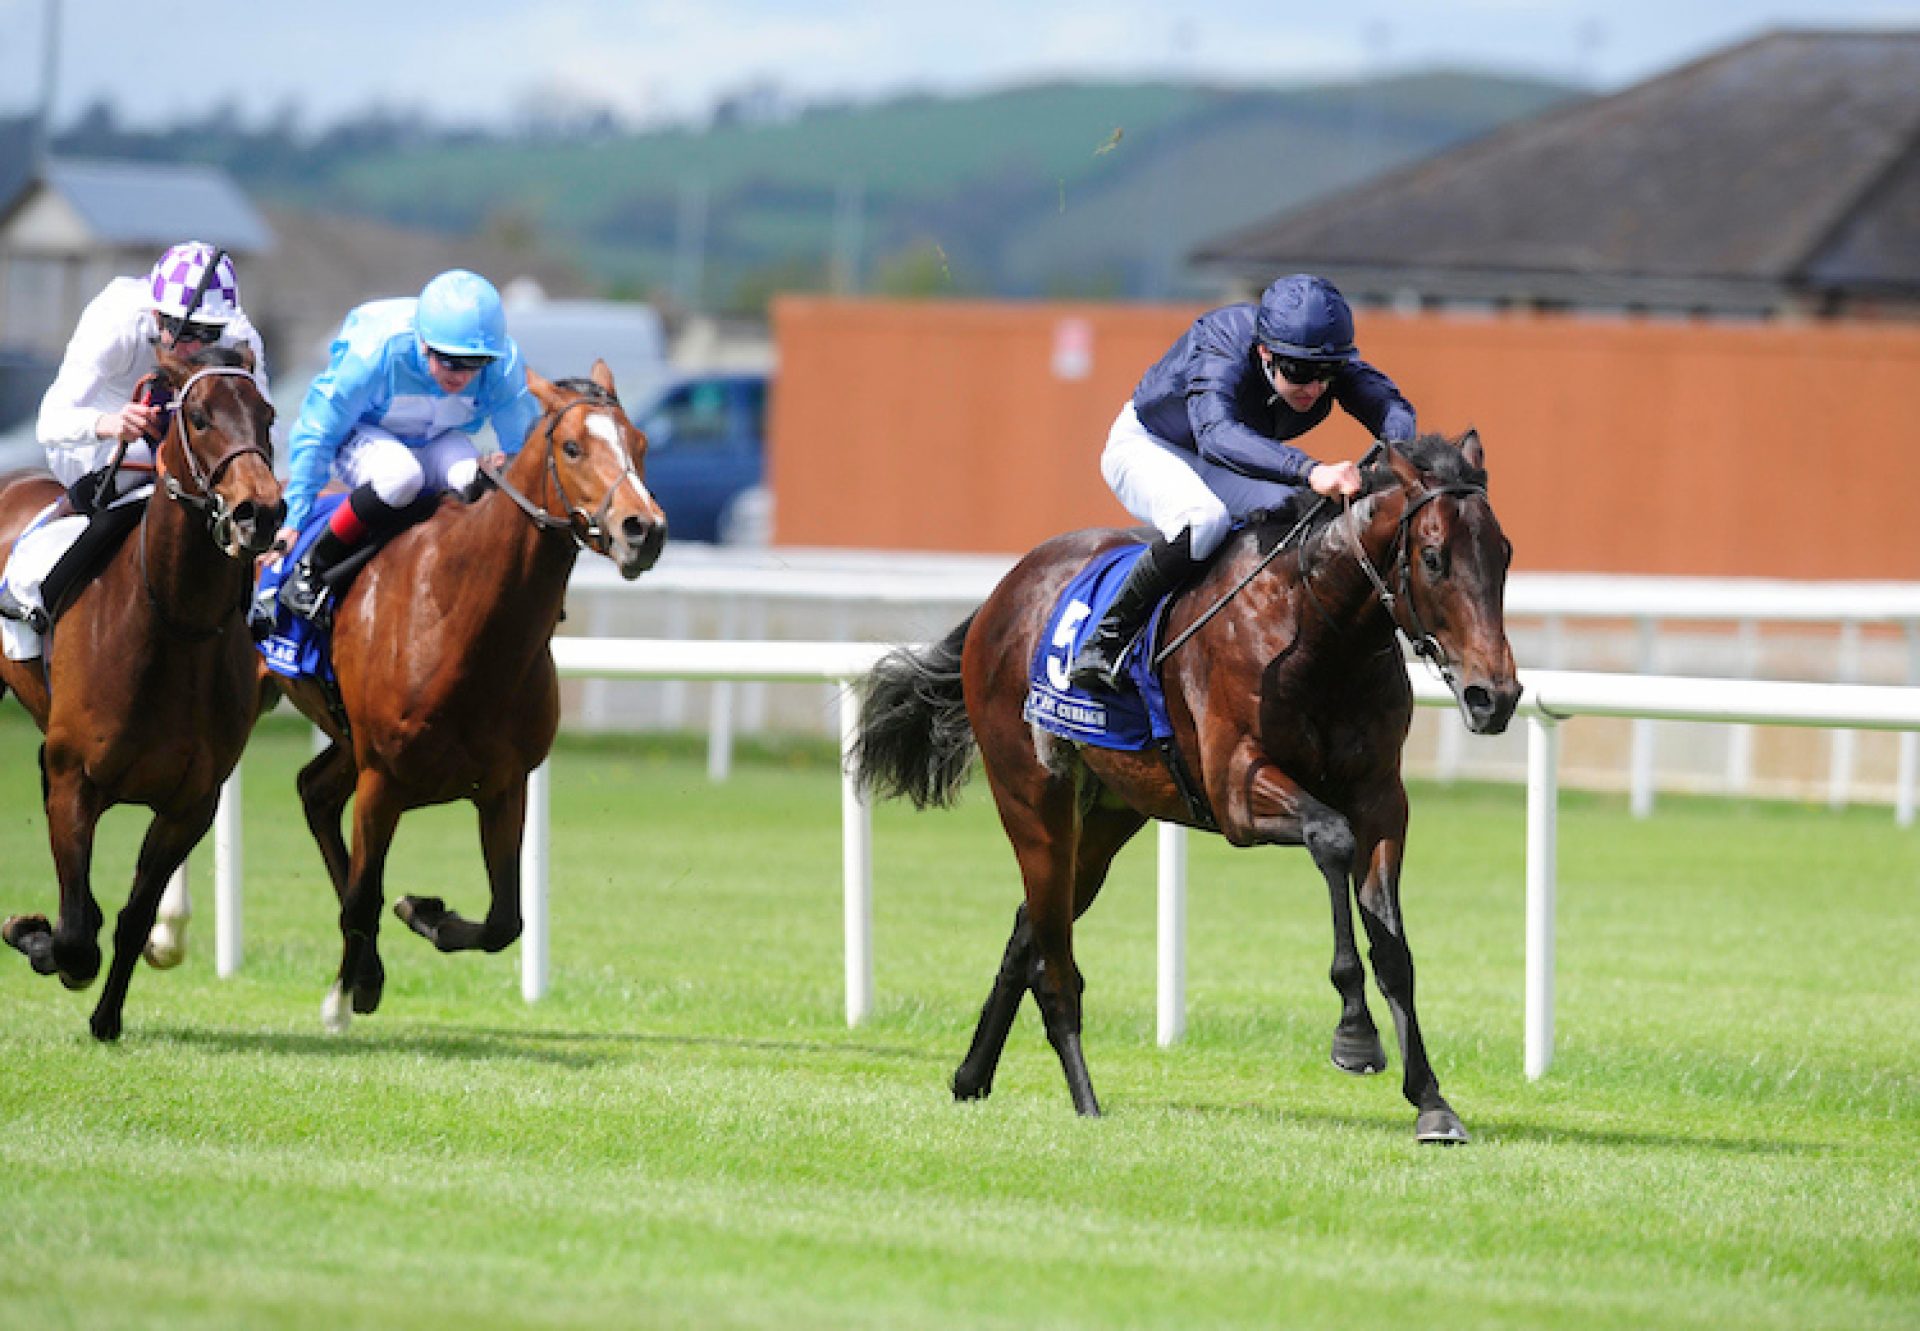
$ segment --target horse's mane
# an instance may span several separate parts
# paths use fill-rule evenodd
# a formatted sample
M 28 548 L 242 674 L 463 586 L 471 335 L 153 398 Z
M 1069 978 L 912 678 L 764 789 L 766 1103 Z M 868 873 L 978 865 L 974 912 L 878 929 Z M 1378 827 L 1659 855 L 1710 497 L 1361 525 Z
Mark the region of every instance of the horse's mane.
M 556 387 L 578 393 L 587 398 L 598 401 L 614 401 L 614 396 L 591 379 L 575 377 L 553 380 Z
M 1337 504 L 1313 505 L 1317 496 L 1303 487 L 1293 499 L 1277 508 L 1253 515 L 1247 525 L 1263 554 L 1305 520 L 1304 530 L 1295 539 L 1300 546 L 1339 516 L 1343 509 Z M 1471 465 L 1455 442 L 1438 433 L 1429 433 L 1407 441 L 1396 442 L 1393 447 L 1413 462 L 1418 470 L 1441 485 L 1487 486 L 1486 469 Z M 1391 490 L 1399 483 L 1383 454 L 1362 469 L 1362 499 Z
M 224 368 L 237 368 L 245 366 L 245 358 L 240 349 L 216 345 L 205 345 L 189 355 L 180 358 L 187 364 L 197 368 L 219 367 Z

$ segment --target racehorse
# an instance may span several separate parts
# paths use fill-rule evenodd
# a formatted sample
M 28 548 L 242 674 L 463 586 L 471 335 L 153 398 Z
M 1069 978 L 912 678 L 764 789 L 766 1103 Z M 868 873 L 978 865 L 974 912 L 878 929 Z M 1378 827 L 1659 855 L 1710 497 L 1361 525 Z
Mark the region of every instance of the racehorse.
M 155 814 L 141 846 L 130 895 L 116 922 L 109 976 L 89 1026 L 100 1041 L 118 1038 L 131 974 L 152 929 L 167 880 L 205 833 L 215 814 L 220 788 L 240 757 L 255 716 L 255 663 L 244 616 L 254 559 L 270 546 L 285 510 L 273 471 L 269 431 L 273 415 L 244 353 L 208 348 L 187 359 L 158 347 L 158 373 L 174 393 L 171 424 L 155 451 L 156 493 L 145 502 L 139 523 L 98 574 L 59 608 L 41 660 L 0 662 L 0 692 L 11 687 L 46 735 L 40 756 L 45 807 L 60 891 L 58 919 L 15 915 L 0 925 L 0 934 L 43 974 L 57 974 L 71 990 L 91 985 L 102 962 L 97 935 L 104 920 L 89 882 L 96 824 L 108 807 L 143 804 Z M 0 489 L 0 536 L 8 550 L 34 517 L 63 492 L 49 475 L 13 478 Z
M 646 441 L 619 406 L 611 373 L 602 360 L 587 380 L 548 381 L 529 370 L 528 384 L 545 410 L 516 456 L 472 505 L 444 496 L 434 515 L 394 537 L 362 570 L 333 607 L 332 654 L 339 692 L 336 704 L 317 681 L 267 675 L 332 741 L 297 778 L 304 811 L 339 899 L 343 951 L 339 974 L 322 1007 L 323 1024 L 336 1033 L 378 1008 L 385 979 L 377 944 L 385 862 L 399 817 L 407 810 L 466 798 L 475 804 L 492 899 L 484 922 L 466 920 L 435 897 L 404 896 L 395 906 L 397 916 L 443 952 L 504 949 L 521 934 L 519 864 L 528 774 L 547 758 L 559 721 L 558 680 L 550 649 L 570 572 L 581 547 L 605 555 L 630 580 L 654 565 L 665 542 L 667 519 L 641 480 Z M 342 815 L 350 796 L 354 803 L 351 852 L 342 835 Z
M 891 652 L 870 675 L 852 762 L 859 783 L 882 796 L 907 795 L 919 808 L 952 802 L 976 744 L 1024 881 L 1025 897 L 972 1043 L 951 1084 L 956 1099 L 985 1098 L 1023 994 L 1033 992 L 1079 1113 L 1100 1113 L 1081 1046 L 1083 980 L 1073 957 L 1073 924 L 1098 895 L 1113 857 L 1149 818 L 1218 829 L 1233 845 L 1304 845 L 1328 884 L 1336 929 L 1332 980 L 1343 1005 L 1332 1048 L 1335 1064 L 1355 1073 L 1381 1071 L 1386 1061 L 1366 999 L 1349 898 L 1358 899 L 1376 979 L 1394 1019 L 1419 1139 L 1449 1142 L 1467 1139 L 1429 1064 L 1414 1001 L 1414 970 L 1400 905 L 1400 874 L 1409 810 L 1399 764 L 1414 705 L 1396 629 L 1441 668 L 1472 731 L 1503 731 L 1521 694 L 1503 623 L 1503 589 L 1511 551 L 1487 499 L 1483 447 L 1471 431 L 1456 442 L 1429 434 L 1366 468 L 1363 496 L 1342 513 L 1321 503 L 1283 540 L 1287 517 L 1276 514 L 1239 530 L 1169 616 L 1162 672 L 1176 746 L 1192 773 L 1189 790 L 1158 753 L 1077 746 L 1023 720 L 1029 669 L 1060 591 L 1091 558 L 1138 534 L 1096 529 L 1058 537 L 1027 554 L 969 619 L 932 648 Z

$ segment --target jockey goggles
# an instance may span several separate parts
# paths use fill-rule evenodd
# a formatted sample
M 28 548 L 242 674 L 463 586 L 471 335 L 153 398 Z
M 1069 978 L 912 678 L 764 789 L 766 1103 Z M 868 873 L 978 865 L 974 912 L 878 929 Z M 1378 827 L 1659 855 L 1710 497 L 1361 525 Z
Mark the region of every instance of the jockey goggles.
M 156 315 L 158 326 L 172 337 L 175 342 L 192 341 L 210 345 L 218 342 L 223 332 L 222 325 L 191 320 L 174 315 L 161 313 Z
M 482 370 L 496 358 L 488 355 L 465 355 L 451 354 L 429 347 L 429 353 L 447 369 L 456 372 L 466 372 Z
M 1270 364 L 1290 384 L 1301 386 L 1316 382 L 1332 381 L 1340 369 L 1340 362 L 1302 360 L 1288 357 L 1272 356 Z

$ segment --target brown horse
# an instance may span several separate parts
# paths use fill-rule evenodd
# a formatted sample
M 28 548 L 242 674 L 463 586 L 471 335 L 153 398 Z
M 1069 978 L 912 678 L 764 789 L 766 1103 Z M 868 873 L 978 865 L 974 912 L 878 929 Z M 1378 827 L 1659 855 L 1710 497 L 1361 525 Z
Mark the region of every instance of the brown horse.
M 442 951 L 503 950 L 521 934 L 519 863 L 528 776 L 548 755 L 559 722 L 558 679 L 549 648 L 576 553 L 584 546 L 608 557 L 629 580 L 654 565 L 664 544 L 667 519 L 641 481 L 646 441 L 620 408 L 609 368 L 596 361 L 591 381 L 527 379 L 546 412 L 492 489 L 471 506 L 446 497 L 432 517 L 395 537 L 359 574 L 334 609 L 332 649 L 343 717 L 316 682 L 269 676 L 333 742 L 299 774 L 299 795 L 339 899 L 343 953 L 339 975 L 323 1007 L 323 1022 L 336 1033 L 379 1005 L 385 978 L 377 941 L 385 862 L 398 819 L 407 810 L 466 798 L 476 806 L 492 901 L 483 923 L 464 919 L 437 898 L 408 896 L 395 903 L 398 916 Z M 350 796 L 354 803 L 352 851 L 341 834 L 342 816 Z
M 149 935 L 168 879 L 204 835 L 214 816 L 221 786 L 239 759 L 255 715 L 255 656 L 243 619 L 254 558 L 270 545 L 285 509 L 272 467 L 269 431 L 273 414 L 242 354 L 209 349 L 188 360 L 161 349 L 158 371 L 174 390 L 173 422 L 156 450 L 157 492 L 146 503 L 139 524 L 95 579 L 85 584 L 60 611 L 41 661 L 0 661 L 0 688 L 12 688 L 46 735 L 40 756 L 47 821 L 60 888 L 59 916 L 51 927 L 42 915 L 9 917 L 0 932 L 41 974 L 57 974 L 70 989 L 86 988 L 99 972 L 102 915 L 89 883 L 95 828 L 102 813 L 118 804 L 143 804 L 155 813 L 140 850 L 129 900 L 117 919 L 109 978 L 89 1024 L 96 1039 L 117 1039 L 132 970 Z M 29 474 L 0 487 L 0 535 L 8 549 L 36 514 L 63 493 L 52 477 Z
M 1025 898 L 969 1052 L 952 1080 L 956 1099 L 986 1097 L 1020 999 L 1032 990 L 1079 1113 L 1099 1114 L 1081 1046 L 1082 979 L 1073 958 L 1072 925 L 1099 893 L 1114 854 L 1150 817 L 1200 827 L 1212 821 L 1233 845 L 1305 845 L 1330 889 L 1336 931 L 1332 979 L 1344 1007 L 1334 1038 L 1334 1062 L 1350 1072 L 1380 1071 L 1386 1059 L 1367 1005 L 1349 898 L 1359 900 L 1375 976 L 1394 1018 L 1420 1139 L 1464 1142 L 1466 1133 L 1437 1086 L 1414 1009 L 1414 967 L 1401 914 L 1399 878 L 1409 810 L 1399 765 L 1414 703 L 1395 635 L 1400 629 L 1440 666 L 1474 732 L 1503 731 L 1521 693 L 1504 630 L 1502 598 L 1510 548 L 1487 501 L 1481 442 L 1471 432 L 1457 443 L 1428 435 L 1366 470 L 1367 493 L 1342 516 L 1320 505 L 1296 545 L 1279 539 L 1286 527 L 1272 519 L 1238 532 L 1170 615 L 1163 675 L 1175 738 L 1198 787 L 1189 801 L 1159 754 L 1076 746 L 1023 720 L 1029 667 L 1058 594 L 1090 558 L 1137 535 L 1108 529 L 1073 533 L 1036 548 L 1011 571 L 977 612 L 934 648 L 890 653 L 871 674 L 853 762 L 862 785 L 883 795 L 907 795 L 920 807 L 951 802 L 976 744 L 1025 883 Z

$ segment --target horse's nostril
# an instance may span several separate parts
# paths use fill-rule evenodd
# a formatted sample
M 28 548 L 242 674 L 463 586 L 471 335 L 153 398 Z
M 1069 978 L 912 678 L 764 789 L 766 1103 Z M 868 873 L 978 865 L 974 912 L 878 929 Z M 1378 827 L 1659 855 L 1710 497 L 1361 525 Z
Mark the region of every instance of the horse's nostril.
M 645 519 L 637 516 L 628 516 L 622 520 L 622 535 L 629 544 L 637 544 L 646 538 L 649 533 L 650 525 Z
M 1490 690 L 1481 685 L 1470 685 L 1463 692 L 1464 700 L 1468 708 L 1476 714 L 1483 715 L 1491 712 L 1493 708 L 1493 699 Z

